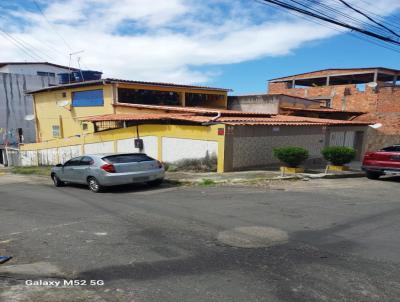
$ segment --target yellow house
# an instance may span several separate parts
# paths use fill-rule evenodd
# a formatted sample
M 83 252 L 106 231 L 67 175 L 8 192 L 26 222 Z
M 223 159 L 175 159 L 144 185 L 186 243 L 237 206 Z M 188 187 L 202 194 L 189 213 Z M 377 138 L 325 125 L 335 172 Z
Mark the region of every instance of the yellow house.
M 49 87 L 32 92 L 34 99 L 34 110 L 36 122 L 36 142 L 43 142 L 61 138 L 67 138 L 95 132 L 92 124 L 80 121 L 83 117 L 107 114 L 124 113 L 130 113 L 137 111 L 133 107 L 115 106 L 119 104 L 139 104 L 162 105 L 189 107 L 204 107 L 226 109 L 227 105 L 227 89 L 213 88 L 208 87 L 132 81 L 108 79 L 90 81 L 58 86 Z
M 362 153 L 364 131 L 368 123 L 351 121 L 290 116 L 252 112 L 227 110 L 227 89 L 198 86 L 118 80 L 114 79 L 104 79 L 50 87 L 30 92 L 33 96 L 37 138 L 37 143 L 20 145 L 20 165 L 52 165 L 83 154 L 122 152 L 144 152 L 153 157 L 165 162 L 175 162 L 185 159 L 202 159 L 211 158 L 216 161 L 217 171 L 221 172 L 263 167 L 278 163 L 273 154 L 273 148 L 290 145 L 295 145 L 309 149 L 312 161 L 318 160 L 322 148 L 332 143 L 337 144 L 353 142 Z

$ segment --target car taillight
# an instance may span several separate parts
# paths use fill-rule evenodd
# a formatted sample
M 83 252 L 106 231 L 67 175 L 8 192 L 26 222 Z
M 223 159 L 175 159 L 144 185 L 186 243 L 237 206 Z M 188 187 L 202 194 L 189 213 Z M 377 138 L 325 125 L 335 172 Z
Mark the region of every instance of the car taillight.
M 100 168 L 105 171 L 109 173 L 114 173 L 116 172 L 115 169 L 114 165 L 110 164 L 105 164 L 100 167 Z
M 163 166 L 162 162 L 161 162 L 157 160 L 158 168 L 160 168 L 160 170 Z

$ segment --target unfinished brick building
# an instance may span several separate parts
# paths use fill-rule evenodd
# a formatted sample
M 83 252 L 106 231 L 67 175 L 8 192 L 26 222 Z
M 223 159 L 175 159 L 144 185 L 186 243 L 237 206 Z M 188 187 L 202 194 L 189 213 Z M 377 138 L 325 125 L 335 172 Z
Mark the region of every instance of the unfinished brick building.
M 378 67 L 372 68 L 338 69 L 327 69 L 300 74 L 279 78 L 271 79 L 268 84 L 268 93 L 275 94 L 279 93 L 316 100 L 320 101 L 321 106 L 347 111 L 353 111 L 366 112 L 355 120 L 370 121 L 373 123 L 380 123 L 383 125 L 376 129 L 370 128 L 367 133 L 366 144 L 366 149 L 363 151 L 375 150 L 388 145 L 400 143 L 400 70 Z

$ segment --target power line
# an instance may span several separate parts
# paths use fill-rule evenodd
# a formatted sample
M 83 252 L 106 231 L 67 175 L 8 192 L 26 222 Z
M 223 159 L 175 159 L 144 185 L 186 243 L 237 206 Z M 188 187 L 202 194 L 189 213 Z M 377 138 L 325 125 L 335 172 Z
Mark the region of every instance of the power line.
M 49 25 L 54 32 L 63 42 L 70 51 L 72 51 L 72 49 L 71 47 L 58 31 L 57 31 L 52 23 L 46 16 L 40 6 L 36 0 L 32 0 L 39 12 L 45 20 Z
M 9 34 L 1 29 L 0 28 L 0 33 L 8 40 L 13 44 L 19 49 L 27 55 L 36 61 L 42 61 L 43 59 L 42 57 L 37 55 L 34 53 L 28 48 L 23 45 L 24 44 L 20 42 Z
M 400 53 L 399 49 L 387 44 L 381 41 L 355 34 L 355 33 L 351 31 L 349 33 L 346 29 L 341 29 L 341 27 L 337 26 L 330 25 L 329 23 L 323 22 L 313 18 L 309 17 L 306 16 L 298 12 L 292 11 L 289 10 L 288 13 L 296 17 L 302 18 L 303 19 L 309 22 L 317 24 L 328 28 L 339 32 L 344 34 L 346 33 L 350 35 L 352 37 L 375 45 L 395 52 Z M 262 0 L 254 0 L 257 2 L 261 4 L 266 5 L 274 9 L 279 10 L 277 6 L 267 3 Z
M 400 42 L 395 40 L 391 38 L 374 32 L 369 30 L 358 27 L 352 25 L 338 20 L 331 17 L 327 17 L 319 13 L 315 13 L 311 11 L 277 0 L 261 0 L 264 2 L 270 3 L 292 11 L 295 11 L 314 18 L 339 26 L 343 27 L 362 34 L 368 36 L 372 37 L 390 44 L 394 44 L 395 45 L 400 46 Z
M 379 22 L 375 20 L 366 14 L 364 13 L 360 10 L 347 3 L 346 1 L 342 0 L 338 0 L 346 6 L 358 13 L 365 17 L 372 22 L 385 29 L 391 33 L 398 37 L 400 37 L 400 35 L 399 35 L 395 32 L 386 26 Z
M 352 22 L 352 24 L 361 27 L 366 27 L 374 30 L 379 32 L 384 35 L 388 33 L 379 26 L 366 24 L 365 20 L 361 20 L 352 15 L 347 14 L 343 10 L 343 6 L 333 5 L 327 5 L 317 0 L 306 0 L 307 2 L 311 2 L 313 6 L 312 7 L 320 8 L 323 12 L 329 12 L 333 14 L 334 15 L 327 15 L 328 17 L 332 17 L 332 16 L 337 18 L 340 17 L 340 19 L 353 21 Z M 306 8 L 310 7 L 303 4 L 301 5 Z M 315 10 L 318 14 L 322 12 L 319 10 Z

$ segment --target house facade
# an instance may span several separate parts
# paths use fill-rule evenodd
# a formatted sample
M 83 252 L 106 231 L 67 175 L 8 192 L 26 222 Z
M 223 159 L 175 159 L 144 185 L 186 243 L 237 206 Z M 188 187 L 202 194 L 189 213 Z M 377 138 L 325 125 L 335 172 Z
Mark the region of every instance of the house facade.
M 302 97 L 318 101 L 324 106 L 335 110 L 361 112 L 366 113 L 353 120 L 369 121 L 373 124 L 377 124 L 379 128 L 369 128 L 366 140 L 366 150 L 370 151 L 379 149 L 388 145 L 397 144 L 400 142 L 400 70 L 378 67 L 372 68 L 338 69 L 329 69 L 316 71 L 273 79 L 268 82 L 268 92 L 273 94 L 280 93 L 298 97 Z
M 359 133 L 360 150 L 364 147 L 362 139 L 366 126 L 366 122 L 291 116 L 258 112 L 249 112 L 228 109 L 228 89 L 197 86 L 109 79 L 99 80 L 49 87 L 32 91 L 36 123 L 37 143 L 21 145 L 20 165 L 47 165 L 63 162 L 74 156 L 84 154 L 118 152 L 144 152 L 162 161 L 171 163 L 186 159 L 216 158 L 218 172 L 260 168 L 278 163 L 271 153 L 274 147 L 295 145 L 307 148 L 311 154 L 310 162 L 320 160 L 320 150 L 324 147 L 335 143 L 337 139 L 349 133 Z

